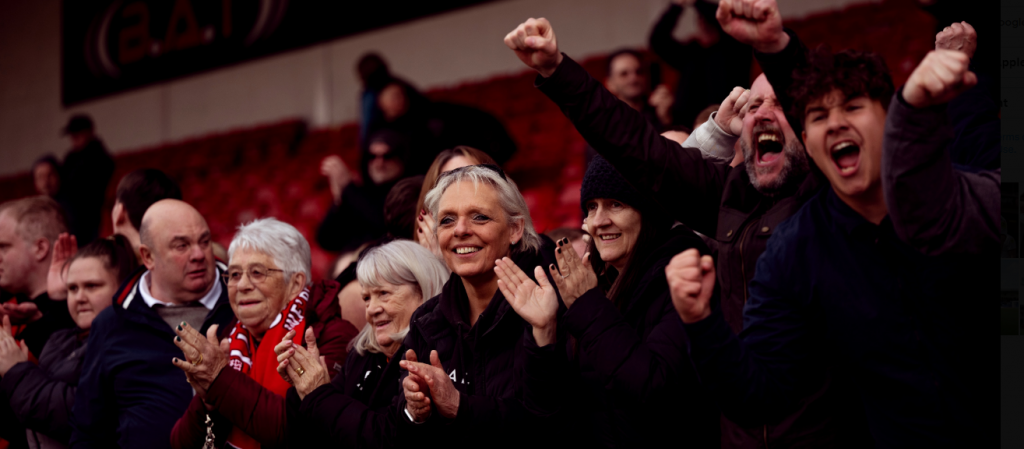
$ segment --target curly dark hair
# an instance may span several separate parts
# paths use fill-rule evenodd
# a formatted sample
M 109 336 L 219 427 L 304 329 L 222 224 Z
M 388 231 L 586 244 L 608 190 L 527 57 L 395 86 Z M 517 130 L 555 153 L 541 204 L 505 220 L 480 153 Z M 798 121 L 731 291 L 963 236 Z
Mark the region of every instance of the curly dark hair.
M 805 112 L 807 105 L 827 95 L 834 90 L 839 90 L 847 100 L 863 96 L 879 101 L 886 110 L 894 91 L 894 85 L 888 69 L 883 59 L 876 53 L 847 50 L 834 53 L 826 46 L 820 46 L 809 52 L 808 63 L 794 71 L 790 94 L 794 101 L 789 112 L 791 117 L 796 117 L 801 128 L 805 119 Z

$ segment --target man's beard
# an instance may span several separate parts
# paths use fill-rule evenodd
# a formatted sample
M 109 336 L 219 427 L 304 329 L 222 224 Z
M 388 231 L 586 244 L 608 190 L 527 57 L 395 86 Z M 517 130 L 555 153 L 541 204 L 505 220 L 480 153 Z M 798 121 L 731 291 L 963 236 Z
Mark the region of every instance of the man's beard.
M 757 155 L 756 148 L 752 148 L 750 144 L 756 136 L 768 130 L 785 139 L 785 135 L 780 127 L 769 125 L 756 125 L 751 132 L 751 139 L 740 139 L 741 148 L 744 153 L 744 160 L 749 179 L 754 187 L 762 194 L 768 196 L 774 196 L 793 183 L 800 182 L 809 171 L 809 163 L 804 146 L 797 139 L 791 140 L 787 139 L 783 145 L 780 157 L 784 157 L 782 168 L 774 179 L 768 182 L 762 182 L 761 176 L 768 174 L 772 167 L 760 167 L 756 165 L 755 159 Z

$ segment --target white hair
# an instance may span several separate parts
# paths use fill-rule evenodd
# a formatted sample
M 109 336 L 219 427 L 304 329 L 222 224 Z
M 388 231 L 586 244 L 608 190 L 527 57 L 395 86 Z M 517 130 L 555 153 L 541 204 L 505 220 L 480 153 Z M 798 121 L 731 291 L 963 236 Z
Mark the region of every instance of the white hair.
M 514 255 L 527 251 L 538 252 L 541 245 L 541 240 L 533 225 L 526 202 L 513 180 L 507 178 L 493 166 L 477 165 L 471 165 L 444 173 L 439 177 L 435 186 L 425 197 L 424 205 L 429 210 L 433 217 L 438 217 L 441 197 L 447 188 L 459 182 L 471 180 L 477 189 L 482 182 L 490 185 L 497 191 L 499 199 L 499 205 L 505 213 L 509 226 L 516 226 L 518 220 L 522 220 L 523 232 L 521 240 L 512 245 L 510 253 Z M 435 235 L 438 230 L 435 226 Z
M 357 279 L 363 288 L 379 287 L 384 283 L 398 286 L 403 285 L 411 285 L 421 296 L 421 302 L 438 295 L 450 275 L 449 269 L 428 250 L 411 240 L 397 240 L 386 244 L 368 249 L 363 253 L 357 263 L 356 269 Z M 377 341 L 372 325 L 368 323 L 354 340 L 353 348 L 362 356 L 367 351 L 375 353 L 383 353 L 384 349 Z M 390 337 L 395 341 L 402 341 L 409 330 L 408 326 Z
M 261 252 L 269 255 L 276 265 L 283 270 L 286 279 L 290 279 L 291 275 L 295 273 L 304 273 L 306 277 L 306 286 L 311 285 L 312 281 L 311 272 L 311 252 L 309 243 L 295 227 L 289 224 L 273 218 L 256 219 L 239 227 L 228 248 L 229 262 L 233 257 L 235 252 L 241 249 Z

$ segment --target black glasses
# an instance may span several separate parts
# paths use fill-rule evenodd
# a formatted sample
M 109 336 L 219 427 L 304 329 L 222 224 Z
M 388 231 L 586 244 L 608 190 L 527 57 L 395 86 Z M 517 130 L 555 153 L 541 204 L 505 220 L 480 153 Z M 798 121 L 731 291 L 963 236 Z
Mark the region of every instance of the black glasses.
M 277 271 L 283 273 L 285 270 L 267 268 L 267 267 L 260 265 L 252 265 L 246 271 L 239 268 L 231 268 L 225 273 L 221 275 L 225 283 L 229 286 L 236 286 L 240 281 L 243 275 L 247 273 L 251 283 L 256 284 L 260 284 L 264 282 L 269 272 Z

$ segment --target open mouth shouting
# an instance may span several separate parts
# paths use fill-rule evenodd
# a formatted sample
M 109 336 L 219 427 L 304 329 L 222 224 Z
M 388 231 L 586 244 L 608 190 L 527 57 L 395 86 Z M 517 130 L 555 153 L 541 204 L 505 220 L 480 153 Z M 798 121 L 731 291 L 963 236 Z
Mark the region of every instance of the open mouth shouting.
M 754 134 L 755 149 L 756 153 L 755 162 L 756 166 L 767 166 L 772 165 L 780 159 L 785 143 L 785 137 L 781 130 L 773 127 L 774 128 L 768 128 Z
M 832 145 L 830 149 L 831 157 L 837 168 L 840 176 L 846 177 L 854 174 L 859 167 L 860 157 L 860 146 L 850 140 L 843 140 Z

